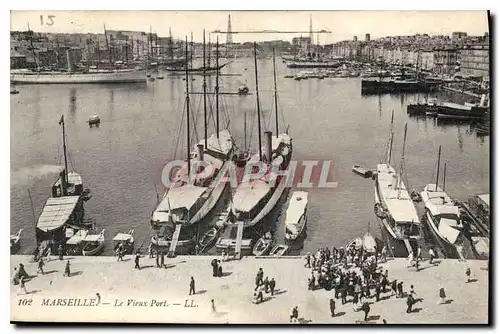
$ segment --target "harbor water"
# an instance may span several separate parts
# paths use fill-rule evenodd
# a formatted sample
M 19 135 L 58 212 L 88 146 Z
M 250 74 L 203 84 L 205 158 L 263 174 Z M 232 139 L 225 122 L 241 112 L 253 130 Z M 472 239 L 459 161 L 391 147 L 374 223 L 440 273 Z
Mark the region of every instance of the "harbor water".
M 174 77 L 161 73 L 166 78 L 145 84 L 111 85 L 29 85 L 17 87 L 20 93 L 11 97 L 11 232 L 23 228 L 20 253 L 30 253 L 35 247 L 34 226 L 62 164 L 62 136 L 58 121 L 64 113 L 70 164 L 83 177 L 84 187 L 92 189 L 93 198 L 85 204 L 86 216 L 100 229 L 105 229 L 108 243 L 104 255 L 112 254 L 111 240 L 119 232 L 135 229 L 136 244 L 148 244 L 150 231 L 149 218 L 159 196 L 166 190 L 161 183 L 161 172 L 166 163 L 186 156 L 185 126 L 181 128 L 185 99 L 185 83 L 180 76 Z M 410 118 L 406 112 L 406 105 L 426 98 L 421 94 L 361 96 L 361 78 L 295 80 L 282 78 L 294 72 L 277 60 L 280 132 L 288 126 L 293 139 L 293 159 L 300 163 L 305 160 L 331 161 L 329 181 L 338 182 L 338 187 L 302 189 L 309 192 L 308 228 L 303 251 L 313 251 L 322 246 L 343 245 L 368 229 L 376 236 L 381 235 L 373 211 L 374 195 L 372 179 L 364 179 L 350 171 L 357 164 L 373 169 L 384 156 L 392 110 L 394 110 L 394 161 L 399 164 L 405 122 L 408 126 L 405 160 L 409 188 L 420 190 L 428 183 L 435 183 L 438 145 L 442 145 L 442 164 L 446 162 L 446 190 L 450 196 L 463 200 L 472 194 L 489 193 L 489 154 L 490 146 L 489 137 L 479 137 L 468 123 L 437 123 L 433 118 Z M 221 77 L 221 91 L 234 93 L 241 84 L 247 84 L 252 95 L 224 95 L 221 99 L 221 123 L 229 121 L 229 127 L 239 147 L 244 147 L 244 119 L 247 119 L 247 138 L 255 152 L 257 145 L 256 105 L 253 58 L 234 59 L 221 73 L 236 74 Z M 259 88 L 263 118 L 263 130 L 274 131 L 273 60 L 263 59 L 259 61 Z M 195 93 L 191 98 L 191 107 L 197 130 L 194 139 L 203 137 L 203 96 Z M 190 91 L 202 92 L 202 76 L 194 76 L 195 80 L 190 82 Z M 95 113 L 101 117 L 101 126 L 90 128 L 86 121 Z M 283 240 L 283 226 L 278 223 L 276 239 Z M 284 220 L 278 209 L 270 220 Z M 214 131 L 214 121 L 211 117 L 209 133 Z M 213 92 L 214 80 L 213 76 L 208 85 Z M 209 96 L 210 104 L 215 106 L 214 97 Z M 33 202 L 34 216 L 31 208 L 29 191 Z

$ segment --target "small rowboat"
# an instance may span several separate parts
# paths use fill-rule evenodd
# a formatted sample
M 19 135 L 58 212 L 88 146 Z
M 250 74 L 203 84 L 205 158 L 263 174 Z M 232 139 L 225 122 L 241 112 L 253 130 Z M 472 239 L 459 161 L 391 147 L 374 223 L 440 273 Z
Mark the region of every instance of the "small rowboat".
M 253 255 L 258 256 L 262 256 L 266 255 L 270 252 L 272 245 L 272 239 L 264 237 L 263 237 L 258 240 L 254 246 L 252 251 Z
M 99 254 L 103 249 L 104 248 L 105 238 L 104 234 L 105 230 L 104 228 L 99 234 L 89 234 L 83 239 L 84 245 L 82 250 L 82 254 L 85 256 L 91 256 Z
M 410 196 L 412 200 L 412 201 L 417 202 L 421 202 L 422 200 L 421 195 L 414 189 L 412 189 L 410 195 Z
M 282 256 L 286 254 L 289 248 L 289 246 L 280 244 L 275 246 L 274 246 L 269 255 L 272 256 Z
M 19 93 L 20 92 L 16 89 L 14 88 L 10 90 L 10 94 L 13 94 L 14 95 Z
M 126 254 L 130 254 L 133 252 L 134 248 L 134 236 L 133 238 L 134 230 L 132 229 L 126 233 L 119 233 L 113 238 L 114 244 L 114 250 L 116 250 L 119 246 L 121 244 L 125 253 Z
M 364 178 L 368 178 L 372 176 L 372 171 L 362 167 L 363 166 L 355 165 L 352 167 L 352 171 L 357 174 L 364 177 Z
M 199 241 L 200 251 L 206 250 L 212 247 L 217 239 L 219 232 L 214 226 L 207 231 Z
M 157 76 L 157 79 L 162 80 L 160 79 L 164 79 L 164 77 L 162 76 Z
M 286 212 L 285 227 L 285 239 L 290 241 L 295 240 L 302 236 L 306 229 L 307 219 L 307 215 L 308 193 L 303 191 L 297 191 L 293 192 L 288 208 Z
M 98 115 L 94 115 L 90 117 L 89 118 L 88 122 L 89 126 L 95 125 L 99 125 L 101 121 L 99 116 Z
M 16 234 L 10 236 L 10 246 L 11 252 L 13 251 L 17 251 L 17 250 L 20 246 L 20 237 L 23 230 L 24 229 L 20 229 Z
M 376 248 L 377 246 L 375 238 L 369 233 L 365 233 L 365 234 L 363 237 L 362 243 L 364 251 L 368 253 L 376 253 Z
M 355 238 L 350 241 L 349 242 L 346 247 L 346 249 L 351 249 L 349 248 L 353 247 L 357 250 L 362 248 L 363 246 L 363 241 L 360 237 L 356 237 L 358 238 Z

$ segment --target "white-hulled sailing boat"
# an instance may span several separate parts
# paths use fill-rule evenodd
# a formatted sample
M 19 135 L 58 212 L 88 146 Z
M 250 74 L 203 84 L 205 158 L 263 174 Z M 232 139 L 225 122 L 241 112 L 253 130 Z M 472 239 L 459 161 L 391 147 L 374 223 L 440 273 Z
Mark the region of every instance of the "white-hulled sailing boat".
M 375 196 L 375 212 L 383 227 L 382 230 L 394 256 L 399 257 L 405 257 L 417 248 L 417 242 L 421 239 L 420 222 L 414 204 L 402 179 L 404 170 L 404 154 L 406 141 L 407 125 L 405 125 L 404 140 L 399 173 L 390 164 L 392 150 L 393 134 L 391 130 L 389 149 L 386 162 L 377 165 L 377 171 L 374 184 Z
M 188 253 L 192 251 L 196 244 L 196 236 L 199 228 L 198 224 L 213 209 L 220 199 L 227 185 L 222 179 L 222 175 L 219 172 L 231 157 L 233 150 L 233 140 L 228 129 L 219 131 L 218 102 L 218 75 L 216 79 L 216 111 L 217 115 L 216 132 L 209 137 L 207 135 L 206 81 L 205 75 L 203 84 L 204 94 L 204 111 L 205 137 L 196 147 L 196 151 L 191 151 L 190 142 L 189 88 L 189 74 L 186 70 L 186 84 L 187 140 L 188 154 L 186 163 L 177 173 L 174 177 L 175 187 L 168 189 L 160 202 L 152 214 L 151 221 L 152 226 L 157 232 L 152 239 L 152 245 L 169 248 L 169 255 Z M 203 167 L 199 167 L 190 173 L 191 165 L 203 161 Z
M 463 231 L 464 227 L 460 218 L 460 209 L 447 194 L 444 190 L 438 186 L 441 149 L 441 145 L 439 148 L 436 181 L 436 184 L 427 184 L 421 193 L 422 199 L 426 209 L 425 214 L 426 221 L 429 226 L 432 233 L 447 257 L 456 258 L 463 258 L 463 248 L 466 240 Z
M 246 182 L 239 184 L 233 196 L 231 210 L 230 221 L 236 224 L 243 223 L 243 227 L 249 227 L 254 226 L 260 222 L 275 206 L 280 198 L 287 184 L 285 177 L 277 176 L 275 172 L 276 168 L 282 171 L 286 170 L 290 161 L 292 154 L 292 141 L 291 136 L 287 133 L 278 134 L 277 99 L 276 78 L 274 49 L 273 53 L 275 102 L 276 134 L 274 137 L 270 131 L 265 132 L 265 144 L 263 148 L 261 145 L 261 134 L 260 105 L 258 87 L 256 45 L 254 42 L 255 75 L 256 85 L 257 115 L 258 123 L 259 153 L 250 158 L 249 163 L 259 161 L 263 163 L 266 169 L 265 175 L 259 179 Z

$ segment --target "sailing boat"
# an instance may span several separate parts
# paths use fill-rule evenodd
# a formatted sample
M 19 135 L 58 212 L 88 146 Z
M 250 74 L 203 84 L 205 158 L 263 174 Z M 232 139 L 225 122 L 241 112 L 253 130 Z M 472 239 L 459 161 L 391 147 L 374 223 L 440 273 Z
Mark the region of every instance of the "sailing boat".
M 271 131 L 264 132 L 266 145 L 261 147 L 261 128 L 260 105 L 258 88 L 257 59 L 256 45 L 254 42 L 254 53 L 257 109 L 259 148 L 259 153 L 254 155 L 249 159 L 249 163 L 256 162 L 261 162 L 266 170 L 265 175 L 259 179 L 246 181 L 239 184 L 232 199 L 230 222 L 236 225 L 242 222 L 244 228 L 256 226 L 275 207 L 283 192 L 287 183 L 285 178 L 276 174 L 276 168 L 281 171 L 286 170 L 290 161 L 292 154 L 292 141 L 291 136 L 287 133 L 283 133 L 279 134 L 277 100 L 276 73 L 274 69 L 275 113 L 276 134 L 274 137 Z M 273 51 L 273 65 L 275 70 L 275 56 Z
M 36 224 L 36 236 L 38 244 L 44 241 L 50 242 L 55 250 L 56 246 L 66 241 L 67 233 L 66 229 L 78 229 L 82 228 L 84 211 L 83 203 L 89 200 L 91 196 L 89 189 L 83 189 L 83 184 L 82 177 L 74 171 L 68 172 L 68 165 L 64 116 L 62 115 L 58 125 L 62 125 L 62 131 L 64 162 L 64 169 L 60 172 L 60 176 L 52 186 L 52 197 L 48 198 L 40 215 Z
M 386 162 L 377 165 L 377 172 L 375 178 L 374 188 L 375 192 L 375 212 L 383 227 L 382 230 L 385 236 L 389 246 L 396 257 L 405 257 L 416 248 L 416 244 L 421 238 L 421 234 L 419 226 L 420 222 L 415 207 L 402 179 L 404 171 L 404 152 L 406 141 L 407 125 L 405 125 L 404 137 L 402 154 L 399 173 L 390 164 L 392 152 L 393 135 L 392 131 L 393 117 L 391 123 L 390 145 L 388 149 Z
M 230 158 L 233 151 L 233 140 L 227 128 L 219 132 L 218 101 L 218 75 L 216 82 L 216 133 L 208 137 L 207 132 L 206 83 L 205 75 L 203 84 L 204 94 L 204 113 L 205 137 L 196 146 L 196 150 L 191 152 L 190 126 L 189 73 L 186 67 L 185 73 L 186 77 L 186 94 L 187 146 L 188 150 L 186 163 L 176 174 L 173 180 L 176 186 L 167 190 L 163 198 L 153 212 L 151 218 L 151 225 L 157 232 L 152 239 L 152 245 L 160 247 L 168 247 L 170 257 L 175 253 L 182 254 L 191 252 L 196 244 L 196 237 L 200 223 L 212 210 L 219 201 L 226 187 L 227 183 L 220 179 L 224 176 L 219 172 Z M 199 168 L 191 168 L 191 164 Z M 187 55 L 187 40 L 186 42 L 186 57 Z M 203 167 L 198 163 L 203 161 Z
M 427 184 L 421 194 L 426 209 L 425 212 L 426 221 L 438 243 L 445 253 L 447 257 L 456 258 L 463 258 L 462 248 L 464 247 L 465 237 L 463 233 L 464 226 L 460 218 L 460 209 L 441 187 L 438 186 L 441 151 L 441 146 L 439 146 L 436 180 L 436 184 Z

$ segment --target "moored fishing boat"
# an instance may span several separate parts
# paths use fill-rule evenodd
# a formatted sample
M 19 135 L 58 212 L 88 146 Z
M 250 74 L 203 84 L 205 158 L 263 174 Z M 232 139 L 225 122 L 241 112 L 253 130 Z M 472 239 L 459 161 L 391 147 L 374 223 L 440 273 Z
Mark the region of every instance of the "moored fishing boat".
M 151 241 L 155 247 L 169 247 L 169 256 L 174 256 L 174 253 L 183 254 L 191 252 L 197 244 L 196 236 L 199 231 L 199 224 L 209 214 L 219 201 L 228 184 L 222 180 L 223 176 L 220 172 L 231 158 L 234 147 L 234 141 L 228 129 L 219 130 L 218 103 L 219 94 L 218 71 L 216 78 L 216 132 L 209 137 L 207 131 L 207 112 L 206 103 L 204 103 L 204 122 L 205 136 L 195 147 L 195 151 L 190 151 L 191 143 L 190 135 L 191 129 L 190 124 L 189 75 L 186 69 L 186 103 L 187 139 L 188 155 L 185 163 L 177 172 L 173 178 L 172 184 L 167 190 L 151 216 L 151 225 L 156 232 Z M 206 101 L 206 77 L 203 76 L 203 90 L 204 102 Z M 196 164 L 197 168 L 190 168 Z
M 82 229 L 74 233 L 66 242 L 65 250 L 67 255 L 83 255 L 82 251 L 85 244 L 84 241 L 85 237 L 90 233 L 86 230 Z
M 364 177 L 365 178 L 370 178 L 372 175 L 372 171 L 367 169 L 363 167 L 358 165 L 354 165 L 352 169 L 353 172 L 359 175 Z
M 88 234 L 83 238 L 83 242 L 84 244 L 82 250 L 82 255 L 85 256 L 91 256 L 98 255 L 104 249 L 105 239 L 105 229 L 104 229 L 98 234 Z
M 298 239 L 304 235 L 307 227 L 307 215 L 308 193 L 303 191 L 297 191 L 293 192 L 290 200 L 289 206 L 286 212 L 285 225 L 285 240 L 293 241 Z
M 398 173 L 390 164 L 392 149 L 393 135 L 391 130 L 390 143 L 386 163 L 378 164 L 374 183 L 375 203 L 375 212 L 382 226 L 382 230 L 388 246 L 396 257 L 407 257 L 410 253 L 416 250 L 418 242 L 421 238 L 420 222 L 414 204 L 402 179 L 404 172 L 404 150 L 406 142 L 407 125 L 405 129 L 402 154 L 399 171 Z
M 200 252 L 202 252 L 211 248 L 215 243 L 218 237 L 219 231 L 219 229 L 212 227 L 203 235 L 199 242 Z
M 233 195 L 230 219 L 232 224 L 231 228 L 235 228 L 241 223 L 247 234 L 252 234 L 256 230 L 246 228 L 252 227 L 257 230 L 257 225 L 266 217 L 277 204 L 286 186 L 286 178 L 279 174 L 287 169 L 292 155 L 292 141 L 291 136 L 287 133 L 283 133 L 279 134 L 278 130 L 277 103 L 277 96 L 276 79 L 275 82 L 275 111 L 276 133 L 274 137 L 271 131 L 265 131 L 265 146 L 260 145 L 262 141 L 260 131 L 258 133 L 259 153 L 250 158 L 249 163 L 260 163 L 265 171 L 264 175 L 258 179 L 250 180 L 244 180 L 238 186 Z M 255 76 L 256 80 L 256 92 L 258 127 L 260 129 L 260 106 L 258 82 L 256 50 L 256 44 L 254 43 Z M 276 73 L 274 70 L 274 78 L 276 78 Z M 275 69 L 275 60 L 273 63 Z
M 363 239 L 359 237 L 357 237 L 351 240 L 347 243 L 346 248 L 347 249 L 353 248 L 357 250 L 361 249 L 363 246 Z

